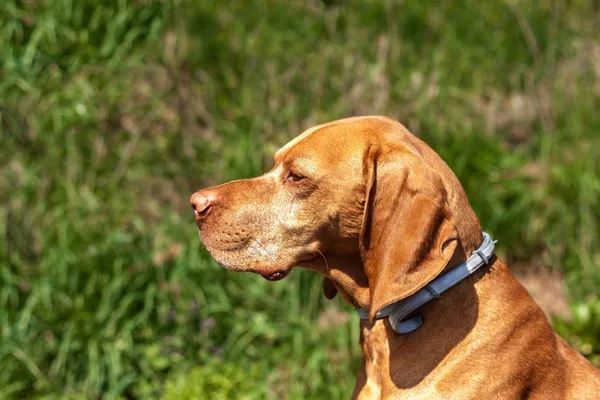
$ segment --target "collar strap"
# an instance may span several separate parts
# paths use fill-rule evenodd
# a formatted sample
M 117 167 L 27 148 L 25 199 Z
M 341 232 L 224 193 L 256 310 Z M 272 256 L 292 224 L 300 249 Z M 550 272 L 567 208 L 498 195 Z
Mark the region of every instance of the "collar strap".
M 397 302 L 390 304 L 378 311 L 375 317 L 377 319 L 388 317 L 391 325 L 396 333 L 401 334 L 407 334 L 421 327 L 423 320 L 420 315 L 416 315 L 408 319 L 404 320 L 411 313 L 431 300 L 439 298 L 441 294 L 471 275 L 481 267 L 487 264 L 494 253 L 495 243 L 487 232 L 483 232 L 483 241 L 480 247 L 474 251 L 468 259 L 451 270 L 433 280 L 414 294 Z M 369 309 L 361 308 L 357 308 L 356 310 L 360 318 L 367 320 L 369 316 Z

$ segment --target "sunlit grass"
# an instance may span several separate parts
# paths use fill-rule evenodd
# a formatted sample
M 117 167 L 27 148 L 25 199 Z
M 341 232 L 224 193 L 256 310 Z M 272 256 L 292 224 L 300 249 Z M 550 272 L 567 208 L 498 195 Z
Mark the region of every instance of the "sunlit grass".
M 288 279 L 274 284 L 252 275 L 230 273 L 217 266 L 201 247 L 187 202 L 189 194 L 205 185 L 258 174 L 271 166 L 270 156 L 282 144 L 313 124 L 356 114 L 387 114 L 400 120 L 437 150 L 459 176 L 484 227 L 498 239 L 499 253 L 510 261 L 563 270 L 574 305 L 574 320 L 556 322 L 561 333 L 587 355 L 598 360 L 598 318 L 600 189 L 599 44 L 594 22 L 599 18 L 593 2 L 446 2 L 434 8 L 418 2 L 368 1 L 325 6 L 319 1 L 226 3 L 211 1 L 28 1 L 5 0 L 0 7 L 0 255 L 0 398 L 154 398 L 166 393 L 166 398 L 349 398 L 359 360 L 357 319 L 341 301 L 326 302 L 320 292 L 320 277 L 305 271 L 294 271 Z

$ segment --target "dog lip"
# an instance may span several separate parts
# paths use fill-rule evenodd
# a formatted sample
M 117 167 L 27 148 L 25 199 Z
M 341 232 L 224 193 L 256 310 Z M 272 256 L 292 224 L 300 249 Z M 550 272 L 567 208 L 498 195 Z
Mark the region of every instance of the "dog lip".
M 272 281 L 278 281 L 284 279 L 288 275 L 292 268 L 290 267 L 286 269 L 277 270 L 273 272 L 264 272 L 259 270 L 254 272 L 259 274 L 267 280 Z M 295 265 L 300 265 L 307 262 L 311 262 L 319 256 L 318 252 L 316 255 L 312 254 L 309 254 L 305 257 L 297 262 Z
M 286 271 L 280 270 L 273 273 L 268 274 L 262 273 L 260 273 L 261 276 L 267 280 L 272 281 L 277 281 L 282 279 L 286 276 L 288 272 Z

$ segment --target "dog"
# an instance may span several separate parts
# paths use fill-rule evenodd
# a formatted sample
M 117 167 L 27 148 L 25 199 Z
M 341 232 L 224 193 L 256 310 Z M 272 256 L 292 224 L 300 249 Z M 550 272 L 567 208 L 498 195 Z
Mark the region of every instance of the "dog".
M 600 399 L 600 372 L 553 331 L 543 312 L 500 259 L 492 254 L 493 244 L 485 235 L 460 183 L 449 167 L 431 148 L 396 121 L 380 115 L 342 119 L 308 129 L 276 152 L 273 169 L 259 177 L 234 181 L 195 192 L 190 199 L 202 242 L 216 261 L 228 270 L 255 272 L 272 281 L 281 280 L 296 266 L 322 273 L 324 295 L 331 300 L 339 291 L 344 300 L 359 309 L 363 357 L 353 393 L 353 399 L 517 399 Z M 482 261 L 443 293 L 435 291 L 442 281 L 480 256 Z

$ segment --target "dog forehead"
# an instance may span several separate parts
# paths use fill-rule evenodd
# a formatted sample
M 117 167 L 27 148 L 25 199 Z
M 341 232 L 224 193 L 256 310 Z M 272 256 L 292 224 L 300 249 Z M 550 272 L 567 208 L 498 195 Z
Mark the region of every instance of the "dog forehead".
M 384 125 L 389 125 L 389 119 L 377 116 L 364 116 L 347 118 L 316 126 L 310 128 L 289 142 L 277 151 L 274 156 L 276 164 L 280 163 L 288 155 L 295 156 L 309 154 L 314 154 L 320 157 L 331 158 L 337 159 L 341 157 L 347 157 L 358 151 L 359 152 L 363 150 L 368 139 L 373 137 L 384 128 Z

